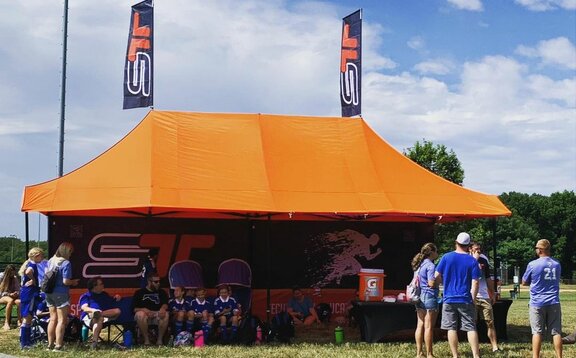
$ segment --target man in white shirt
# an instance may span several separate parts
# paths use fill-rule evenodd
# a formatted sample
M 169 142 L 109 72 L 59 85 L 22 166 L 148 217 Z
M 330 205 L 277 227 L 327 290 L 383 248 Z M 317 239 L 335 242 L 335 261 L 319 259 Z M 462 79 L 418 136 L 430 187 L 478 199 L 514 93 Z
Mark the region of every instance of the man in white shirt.
M 485 322 L 487 327 L 487 335 L 492 346 L 492 351 L 495 352 L 499 350 L 497 343 L 496 331 L 494 323 L 493 304 L 495 302 L 494 285 L 489 272 L 489 264 L 486 256 L 482 254 L 481 245 L 477 243 L 472 243 L 470 252 L 478 262 L 482 273 L 479 282 L 479 289 L 474 301 L 479 315 Z

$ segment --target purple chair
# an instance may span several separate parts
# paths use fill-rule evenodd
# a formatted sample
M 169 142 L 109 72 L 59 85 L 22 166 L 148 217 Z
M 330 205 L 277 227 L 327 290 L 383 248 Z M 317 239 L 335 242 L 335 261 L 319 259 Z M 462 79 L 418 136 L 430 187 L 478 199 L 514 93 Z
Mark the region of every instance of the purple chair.
M 170 267 L 169 276 L 170 288 L 173 289 L 177 287 L 183 287 L 186 289 L 194 289 L 204 287 L 203 274 L 202 267 L 198 262 L 190 260 L 183 260 L 175 263 Z
M 231 258 L 222 262 L 219 266 L 218 271 L 218 275 L 217 286 L 226 285 L 230 286 L 232 289 L 232 296 L 241 304 L 242 310 L 245 314 L 251 311 L 251 290 L 252 272 L 249 264 L 243 260 L 235 258 Z

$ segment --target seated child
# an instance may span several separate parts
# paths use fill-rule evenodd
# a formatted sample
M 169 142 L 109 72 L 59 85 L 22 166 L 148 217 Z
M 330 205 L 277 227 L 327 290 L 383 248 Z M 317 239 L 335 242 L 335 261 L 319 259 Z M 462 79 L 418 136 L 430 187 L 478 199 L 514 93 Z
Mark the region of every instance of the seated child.
M 173 335 L 176 336 L 185 329 L 184 324 L 185 319 L 189 310 L 189 302 L 185 299 L 184 294 L 184 287 L 175 287 L 174 290 L 174 297 L 169 300 L 168 307 L 170 314 L 170 318 L 172 322 L 173 326 Z
M 214 302 L 214 317 L 219 321 L 221 339 L 224 341 L 228 341 L 227 326 L 229 323 L 231 326 L 231 334 L 230 339 L 234 340 L 236 336 L 239 321 L 240 313 L 236 300 L 229 295 L 229 290 L 227 286 L 222 286 L 218 288 L 218 296 Z
M 195 298 L 190 301 L 190 309 L 188 313 L 187 330 L 192 333 L 197 327 L 201 327 L 204 337 L 204 341 L 207 342 L 214 320 L 212 304 L 206 299 L 206 290 L 203 288 L 198 288 L 195 293 Z

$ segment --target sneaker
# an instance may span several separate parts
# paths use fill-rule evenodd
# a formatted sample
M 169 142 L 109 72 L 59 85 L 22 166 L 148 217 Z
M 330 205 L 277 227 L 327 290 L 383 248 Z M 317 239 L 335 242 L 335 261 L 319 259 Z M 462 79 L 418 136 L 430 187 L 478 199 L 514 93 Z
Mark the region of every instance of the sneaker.
M 64 350 L 63 347 L 64 346 L 54 346 L 54 349 L 53 347 L 52 352 L 60 352 Z

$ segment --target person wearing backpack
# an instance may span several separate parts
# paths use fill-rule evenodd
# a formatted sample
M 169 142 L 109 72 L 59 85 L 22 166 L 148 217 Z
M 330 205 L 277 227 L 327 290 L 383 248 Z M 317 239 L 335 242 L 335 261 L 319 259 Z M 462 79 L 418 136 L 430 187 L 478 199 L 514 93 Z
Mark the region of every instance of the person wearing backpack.
M 433 338 L 434 328 L 438 314 L 438 297 L 439 291 L 438 286 L 435 281 L 435 265 L 433 261 L 438 258 L 437 247 L 432 243 L 427 243 L 422 246 L 419 253 L 414 256 L 411 263 L 412 268 L 417 278 L 420 289 L 420 300 L 415 304 L 417 316 L 417 326 L 415 332 L 415 337 L 417 357 L 424 357 L 424 347 L 426 357 L 429 358 L 433 357 Z
M 21 277 L 20 300 L 20 314 L 23 320 L 20 329 L 20 344 L 22 349 L 26 349 L 30 348 L 32 344 L 31 331 L 32 321 L 34 313 L 38 304 L 40 292 L 38 278 L 38 271 L 37 264 L 43 259 L 44 253 L 41 248 L 36 247 L 29 250 L 28 254 L 28 258 L 22 265 L 19 271 Z
M 47 270 L 52 270 L 56 267 L 58 267 L 56 275 L 56 282 L 52 292 L 46 294 L 46 301 L 50 314 L 50 319 L 48 327 L 48 349 L 58 352 L 63 349 L 64 336 L 68 321 L 68 316 L 70 305 L 70 296 L 69 292 L 70 286 L 77 286 L 79 279 L 72 279 L 72 267 L 69 260 L 74 250 L 73 245 L 69 242 L 64 242 L 60 244 L 53 257 L 49 259 Z

